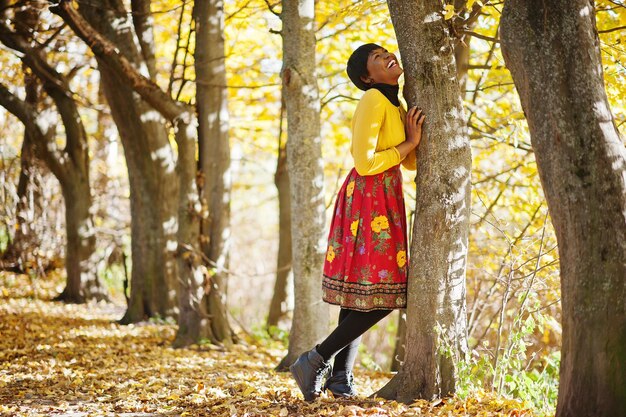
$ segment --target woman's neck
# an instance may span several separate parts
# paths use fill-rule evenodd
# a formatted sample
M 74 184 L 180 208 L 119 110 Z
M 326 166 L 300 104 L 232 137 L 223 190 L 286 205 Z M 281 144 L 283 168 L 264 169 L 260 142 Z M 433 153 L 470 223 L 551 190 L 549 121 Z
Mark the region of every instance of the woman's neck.
M 371 88 L 374 88 L 381 92 L 394 106 L 401 106 L 398 98 L 399 89 L 399 85 L 395 85 L 383 83 L 375 83 L 371 85 Z

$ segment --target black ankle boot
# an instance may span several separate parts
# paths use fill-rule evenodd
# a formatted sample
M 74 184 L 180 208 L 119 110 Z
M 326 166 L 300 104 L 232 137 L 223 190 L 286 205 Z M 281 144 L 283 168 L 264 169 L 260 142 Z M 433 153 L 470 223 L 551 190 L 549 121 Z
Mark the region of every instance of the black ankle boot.
M 300 355 L 296 361 L 289 368 L 301 391 L 306 401 L 312 401 L 320 395 L 323 381 L 326 376 L 331 370 L 331 365 L 329 361 L 325 361 L 315 348 Z
M 352 372 L 338 371 L 327 379 L 323 389 L 331 391 L 334 397 L 343 397 L 347 398 L 356 396 L 357 395 L 353 385 L 353 376 Z

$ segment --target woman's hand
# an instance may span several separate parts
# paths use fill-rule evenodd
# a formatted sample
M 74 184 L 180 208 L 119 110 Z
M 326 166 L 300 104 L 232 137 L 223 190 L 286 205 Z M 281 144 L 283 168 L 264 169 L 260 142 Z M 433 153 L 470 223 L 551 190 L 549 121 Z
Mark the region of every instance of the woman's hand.
M 410 142 L 414 147 L 418 146 L 421 139 L 422 133 L 422 126 L 426 116 L 417 106 L 413 106 L 408 112 L 406 116 L 405 123 L 406 141 Z

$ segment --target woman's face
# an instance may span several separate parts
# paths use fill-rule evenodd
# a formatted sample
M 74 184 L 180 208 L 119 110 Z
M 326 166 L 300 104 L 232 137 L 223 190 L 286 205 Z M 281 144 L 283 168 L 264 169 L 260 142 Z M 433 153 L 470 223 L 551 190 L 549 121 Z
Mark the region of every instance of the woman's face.
M 378 48 L 369 53 L 367 64 L 367 68 L 369 75 L 366 77 L 362 77 L 362 80 L 368 84 L 382 83 L 395 85 L 398 84 L 398 79 L 403 71 L 398 62 L 394 54 L 390 53 L 385 48 Z

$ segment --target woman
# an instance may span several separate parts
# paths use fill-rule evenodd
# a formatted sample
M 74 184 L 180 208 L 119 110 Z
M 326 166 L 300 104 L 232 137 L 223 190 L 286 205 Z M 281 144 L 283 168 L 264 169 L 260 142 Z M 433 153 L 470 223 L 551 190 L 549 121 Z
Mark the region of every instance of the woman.
M 335 397 L 350 397 L 356 395 L 353 385 L 352 370 L 362 334 L 394 309 L 406 308 L 407 274 L 407 232 L 400 163 L 410 170 L 416 170 L 415 149 L 421 140 L 422 128 L 425 116 L 420 109 L 413 107 L 405 114 L 398 99 L 398 79 L 403 71 L 394 55 L 378 45 L 369 43 L 358 47 L 348 60 L 347 69 L 348 76 L 359 89 L 366 91 L 357 106 L 352 122 L 352 141 L 351 152 L 355 165 L 348 175 L 338 194 L 333 213 L 324 268 L 323 287 L 323 301 L 341 306 L 338 326 L 324 341 L 311 350 L 300 355 L 290 369 L 306 401 L 312 401 L 324 390 L 329 389 Z M 331 374 L 322 388 L 324 376 Z M 329 362 L 334 355 L 334 368 Z

